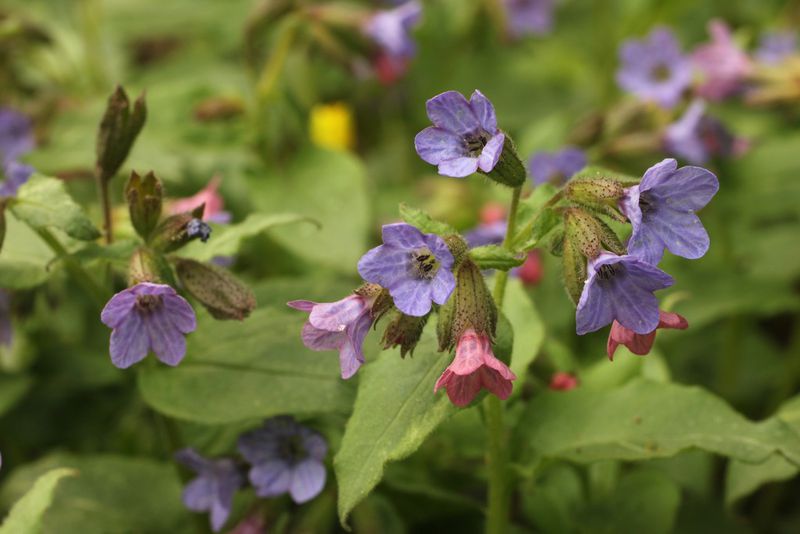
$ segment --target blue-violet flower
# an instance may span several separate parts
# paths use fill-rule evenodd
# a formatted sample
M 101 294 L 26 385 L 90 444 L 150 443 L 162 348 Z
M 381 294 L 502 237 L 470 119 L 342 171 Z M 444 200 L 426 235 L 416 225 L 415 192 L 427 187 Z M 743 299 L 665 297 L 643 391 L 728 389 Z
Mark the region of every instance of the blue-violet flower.
M 419 1 L 411 0 L 394 8 L 377 12 L 367 22 L 364 27 L 364 33 L 376 42 L 388 56 L 396 59 L 413 57 L 417 47 L 410 35 L 411 30 L 419 22 L 422 11 L 422 7 Z
M 557 186 L 563 185 L 576 173 L 584 168 L 588 162 L 585 152 L 575 147 L 568 146 L 556 152 L 537 152 L 529 159 L 528 168 L 535 185 L 539 185 L 550 182 Z
M 182 497 L 184 505 L 190 510 L 197 512 L 210 512 L 210 523 L 213 531 L 217 532 L 221 529 L 230 514 L 232 502 L 235 492 L 244 484 L 244 477 L 237 466 L 233 459 L 226 458 L 213 460 L 205 458 L 189 447 L 178 451 L 175 455 L 176 461 L 194 470 L 198 475 L 184 488 Z
M 553 0 L 502 0 L 506 11 L 506 17 L 510 33 L 515 37 L 519 37 L 528 34 L 544 34 L 550 32 L 552 28 L 554 3 Z
M 238 450 L 252 466 L 249 472 L 249 478 L 259 497 L 274 497 L 288 492 L 293 500 L 299 504 L 309 501 L 322 491 L 326 480 L 326 471 L 323 461 L 327 453 L 327 445 L 325 439 L 317 432 L 299 424 L 290 416 L 280 416 L 265 421 L 263 427 L 246 433 L 238 439 Z
M 433 125 L 418 133 L 415 139 L 415 147 L 419 156 L 429 164 L 437 165 L 439 174 L 454 177 L 465 177 L 480 170 L 487 173 L 494 169 L 502 152 L 506 136 L 499 131 L 493 104 L 477 89 L 471 96 L 469 103 L 464 96 L 455 91 L 447 91 L 428 100 L 426 104 L 427 114 Z
M 758 61 L 764 64 L 771 65 L 779 64 L 787 57 L 793 54 L 797 49 L 797 33 L 792 31 L 767 33 L 761 37 L 759 47 L 754 54 Z
M 4 166 L 10 162 L 17 159 L 34 148 L 35 142 L 30 119 L 24 115 L 10 108 L 0 108 L 0 154 Z
M 749 144 L 747 140 L 736 137 L 718 120 L 705 113 L 705 103 L 701 100 L 695 100 L 678 120 L 667 127 L 664 136 L 665 150 L 671 154 L 683 158 L 693 164 L 702 164 L 706 162 L 712 157 L 725 157 L 738 155 L 746 151 Z
M 383 225 L 382 232 L 383 244 L 367 252 L 358 262 L 358 270 L 363 279 L 369 282 L 381 285 L 388 290 L 397 308 L 404 314 L 414 316 L 424 316 L 429 312 L 433 303 L 444 304 L 455 288 L 455 278 L 451 270 L 454 264 L 454 259 L 444 240 L 435 234 L 424 234 L 413 226 L 403 223 Z

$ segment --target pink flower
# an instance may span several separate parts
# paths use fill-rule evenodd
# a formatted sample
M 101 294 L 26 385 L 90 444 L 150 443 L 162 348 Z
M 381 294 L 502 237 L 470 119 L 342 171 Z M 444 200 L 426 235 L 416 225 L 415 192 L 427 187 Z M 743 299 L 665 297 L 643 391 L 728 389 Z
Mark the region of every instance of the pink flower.
M 712 41 L 697 48 L 692 55 L 692 60 L 695 66 L 703 75 L 703 82 L 697 89 L 698 95 L 713 101 L 720 100 L 737 92 L 741 87 L 741 82 L 752 70 L 752 63 L 748 56 L 734 43 L 729 27 L 722 20 L 712 20 L 707 27 Z
M 519 267 L 513 270 L 513 272 L 522 282 L 526 286 L 533 286 L 538 285 L 542 278 L 544 273 L 542 260 L 539 250 L 536 249 L 529 251 L 525 262 Z
M 510 369 L 493 355 L 490 338 L 485 334 L 478 334 L 474 329 L 468 329 L 460 337 L 457 344 L 455 358 L 437 381 L 434 389 L 434 393 L 442 387 L 446 388 L 447 394 L 453 404 L 460 407 L 464 407 L 470 404 L 483 387 L 505 401 L 513 391 L 511 382 L 517 378 Z
M 651 349 L 655 339 L 657 329 L 678 329 L 683 330 L 688 328 L 688 323 L 685 318 L 676 313 L 666 312 L 659 310 L 659 322 L 657 328 L 651 332 L 646 334 L 637 334 L 616 321 L 613 322 L 609 335 L 607 345 L 607 352 L 609 359 L 613 361 L 613 357 L 616 350 L 619 345 L 625 345 L 632 353 L 643 356 L 649 353 Z
M 231 217 L 229 212 L 224 211 L 224 200 L 218 190 L 221 181 L 219 176 L 214 176 L 205 187 L 193 196 L 176 199 L 170 202 L 168 206 L 168 211 L 172 214 L 178 214 L 193 210 L 203 204 L 205 205 L 203 220 L 220 223 L 224 224 L 230 222 Z
M 578 378 L 573 374 L 566 372 L 556 372 L 551 378 L 549 386 L 550 390 L 563 391 L 568 391 L 578 386 L 579 382 Z

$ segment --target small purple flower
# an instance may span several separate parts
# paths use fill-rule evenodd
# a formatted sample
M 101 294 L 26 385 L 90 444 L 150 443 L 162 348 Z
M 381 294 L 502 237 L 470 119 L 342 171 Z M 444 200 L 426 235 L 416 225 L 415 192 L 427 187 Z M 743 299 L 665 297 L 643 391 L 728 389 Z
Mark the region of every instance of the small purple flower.
M 503 220 L 496 222 L 481 224 L 463 235 L 468 244 L 469 248 L 473 248 L 486 245 L 501 244 L 504 240 L 507 228 L 507 222 Z
M 31 175 L 35 172 L 34 168 L 28 165 L 20 163 L 16 161 L 10 161 L 4 165 L 5 180 L 0 183 L 0 197 L 15 197 L 20 187 L 27 182 Z
M 660 261 L 665 248 L 678 256 L 693 259 L 703 256 L 709 248 L 709 237 L 700 220 L 694 212 L 704 207 L 718 191 L 719 185 L 716 175 L 701 167 L 688 166 L 678 169 L 676 159 L 666 159 L 647 170 L 639 184 L 628 188 L 620 202 L 620 209 L 631 222 L 633 230 L 628 245 L 628 253 L 639 258 L 644 262 L 655 265 Z M 633 328 L 623 323 L 628 328 Z
M 669 29 L 662 27 L 657 27 L 644 40 L 625 40 L 620 49 L 619 54 L 622 64 L 617 73 L 616 79 L 621 88 L 646 101 L 652 101 L 666 108 L 671 108 L 679 101 L 683 92 L 690 84 L 692 75 L 690 61 L 680 50 L 677 40 Z
M 575 147 L 568 146 L 559 151 L 550 153 L 546 152 L 538 152 L 531 157 L 528 164 L 529 171 L 535 185 L 539 185 L 550 182 L 555 185 L 560 186 L 567 182 L 574 174 L 581 170 L 586 166 L 587 162 L 586 154 L 581 150 Z
M 548 33 L 552 30 L 553 16 L 553 0 L 503 0 L 506 12 L 506 16 L 510 32 L 513 36 L 518 37 L 527 34 L 543 34 Z
M 0 289 L 0 345 L 10 347 L 13 341 L 13 328 L 11 320 L 11 292 L 5 289 Z
M 244 478 L 233 459 L 226 458 L 214 460 L 205 458 L 189 447 L 178 451 L 175 455 L 175 460 L 193 470 L 199 475 L 184 488 L 183 495 L 184 505 L 190 510 L 197 512 L 210 512 L 210 523 L 213 531 L 217 532 L 221 529 L 230 514 L 232 501 L 235 493 L 244 483 Z
M 113 329 L 110 341 L 110 353 L 113 364 L 119 368 L 127 368 L 143 359 L 151 349 L 160 361 L 171 366 L 177 366 L 185 355 L 186 349 L 185 335 L 195 330 L 196 322 L 194 311 L 187 301 L 177 294 L 173 288 L 167 285 L 143 282 L 124 290 L 114 295 L 102 310 L 101 319 L 104 324 Z
M 207 242 L 211 235 L 212 229 L 208 224 L 199 219 L 194 218 L 189 221 L 186 226 L 187 235 L 191 238 L 198 237 L 201 242 Z
M 615 320 L 625 327 L 639 334 L 648 334 L 657 328 L 659 321 L 658 301 L 653 292 L 671 286 L 674 282 L 672 277 L 650 264 L 632 255 L 619 256 L 605 251 L 588 263 L 588 276 L 578 303 L 576 314 L 576 331 L 579 336 L 599 329 L 610 324 Z
M 754 55 L 762 63 L 770 65 L 779 64 L 787 57 L 796 52 L 797 48 L 797 33 L 792 31 L 767 33 L 761 37 L 760 44 Z
M 315 431 L 299 424 L 291 416 L 279 416 L 265 421 L 263 427 L 246 433 L 238 439 L 238 450 L 252 466 L 249 473 L 249 478 L 259 497 L 274 497 L 288 492 L 295 503 L 301 504 L 312 499 L 322 491 L 326 480 L 326 470 L 323 462 L 327 452 L 327 444 L 322 435 Z
M 414 316 L 425 316 L 430 310 L 433 302 L 441 305 L 445 303 L 455 288 L 455 278 L 451 270 L 454 264 L 453 256 L 442 238 L 434 234 L 424 234 L 413 226 L 403 223 L 383 225 L 382 234 L 384 244 L 367 252 L 358 262 L 358 271 L 365 280 L 385 287 L 392 297 L 396 307 L 404 314 Z
M 35 143 L 30 120 L 24 115 L 10 108 L 0 108 L 0 153 L 4 165 L 18 158 L 33 149 Z
M 666 151 L 682 158 L 693 164 L 702 164 L 706 162 L 713 156 L 725 157 L 742 153 L 747 147 L 747 141 L 736 137 L 718 120 L 705 114 L 705 103 L 701 100 L 694 100 L 680 119 L 667 127 L 664 137 L 664 143 Z
M 415 54 L 416 46 L 410 35 L 411 30 L 419 21 L 422 11 L 421 4 L 416 0 L 410 0 L 395 8 L 379 11 L 368 20 L 364 27 L 365 34 L 375 41 L 391 58 L 410 58 Z
M 496 115 L 492 103 L 477 89 L 471 96 L 469 102 L 457 91 L 447 91 L 428 100 L 426 104 L 427 114 L 433 125 L 418 133 L 415 139 L 415 147 L 418 154 L 425 162 L 438 166 L 439 174 L 454 177 L 465 177 L 480 170 L 487 173 L 494 169 L 502 153 L 505 137 L 497 127 Z
M 340 354 L 341 377 L 345 380 L 353 376 L 365 361 L 362 345 L 374 318 L 371 309 L 374 299 L 355 294 L 331 303 L 319 303 L 303 300 L 292 301 L 286 304 L 295 309 L 309 312 L 309 318 L 302 330 L 303 343 L 307 348 L 318 351 L 329 350 L 338 350 Z
M 703 82 L 697 87 L 697 94 L 702 97 L 714 101 L 721 100 L 736 93 L 742 88 L 744 79 L 752 71 L 752 64 L 747 54 L 738 47 L 734 41 L 730 30 L 726 23 L 720 20 L 711 20 L 708 25 L 708 31 L 711 37 L 711 42 L 697 47 L 692 56 L 692 60 L 696 68 L 703 76 Z

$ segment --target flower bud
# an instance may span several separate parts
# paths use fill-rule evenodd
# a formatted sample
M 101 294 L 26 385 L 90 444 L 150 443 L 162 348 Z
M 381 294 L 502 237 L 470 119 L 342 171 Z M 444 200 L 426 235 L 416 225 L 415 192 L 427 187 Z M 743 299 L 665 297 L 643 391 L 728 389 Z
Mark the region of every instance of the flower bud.
M 622 222 L 626 220 L 617 209 L 618 201 L 624 196 L 624 188 L 623 184 L 615 180 L 604 178 L 572 180 L 565 188 L 565 196 L 573 202 L 594 210 L 598 211 Z
M 501 155 L 496 165 L 490 172 L 486 174 L 489 178 L 501 184 L 511 187 L 518 187 L 524 184 L 527 176 L 526 170 L 516 151 L 514 144 L 510 137 L 506 134 Z
M 146 117 L 146 106 L 143 93 L 137 98 L 131 112 L 129 98 L 121 86 L 117 86 L 115 90 L 109 98 L 105 112 L 99 127 L 96 145 L 97 160 L 96 165 L 101 180 L 108 181 L 115 175 L 127 157 L 134 142 L 144 124 Z
M 578 246 L 569 234 L 565 234 L 562 249 L 562 270 L 565 286 L 568 294 L 574 303 L 577 305 L 580 298 L 587 275 L 587 262 L 586 258 Z
M 572 246 L 584 256 L 588 258 L 596 257 L 600 253 L 601 247 L 600 230 L 596 218 L 581 208 L 567 208 L 564 215 L 565 223 L 565 233 L 566 237 Z
M 419 317 L 406 315 L 399 311 L 395 310 L 385 329 L 381 342 L 385 350 L 396 346 L 400 346 L 401 357 L 405 357 L 407 353 L 413 355 L 413 351 L 419 341 L 424 327 L 428 320 L 430 314 Z
M 135 250 L 129 261 L 129 286 L 133 286 L 140 283 L 166 283 L 169 285 L 174 285 L 173 274 L 165 258 L 159 253 L 148 247 L 141 247 Z
M 178 277 L 181 284 L 188 293 L 202 304 L 211 314 L 215 318 L 220 320 L 229 319 L 244 320 L 256 306 L 255 296 L 250 288 L 243 284 L 225 269 L 212 264 L 206 264 L 190 259 L 178 258 L 175 264 Z
M 146 240 L 157 225 L 161 215 L 162 207 L 162 187 L 160 182 L 153 173 L 149 172 L 142 178 L 136 172 L 132 172 L 125 189 L 125 193 L 128 203 L 131 221 L 139 236 Z
M 168 217 L 159 224 L 152 233 L 151 243 L 154 248 L 163 252 L 171 252 L 182 247 L 192 240 L 198 238 L 205 242 L 210 236 L 211 228 L 202 220 L 204 205 L 201 206 L 190 212 L 186 212 Z
M 467 257 L 456 271 L 456 288 L 447 303 L 439 308 L 439 322 L 437 329 L 440 350 L 450 349 L 466 330 L 471 329 L 478 333 L 494 337 L 497 323 L 497 309 L 479 268 Z
M 467 242 L 460 235 L 452 234 L 443 238 L 454 259 L 454 267 L 459 265 L 463 259 L 467 256 L 469 249 Z

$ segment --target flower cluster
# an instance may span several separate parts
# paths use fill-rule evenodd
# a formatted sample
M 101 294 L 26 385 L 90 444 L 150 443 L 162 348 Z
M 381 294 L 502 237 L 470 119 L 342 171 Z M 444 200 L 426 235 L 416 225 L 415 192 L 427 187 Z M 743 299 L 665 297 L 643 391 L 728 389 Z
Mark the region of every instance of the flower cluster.
M 183 490 L 183 502 L 188 509 L 197 512 L 209 512 L 211 528 L 215 532 L 221 530 L 230 515 L 233 497 L 248 479 L 259 497 L 270 498 L 288 493 L 294 502 L 300 504 L 315 498 L 324 488 L 326 477 L 324 461 L 327 454 L 327 444 L 322 435 L 287 416 L 280 416 L 265 421 L 262 427 L 245 433 L 238 439 L 238 450 L 245 462 L 229 457 L 213 459 L 205 458 L 192 449 L 184 449 L 175 454 L 175 460 L 194 471 L 197 475 Z

